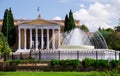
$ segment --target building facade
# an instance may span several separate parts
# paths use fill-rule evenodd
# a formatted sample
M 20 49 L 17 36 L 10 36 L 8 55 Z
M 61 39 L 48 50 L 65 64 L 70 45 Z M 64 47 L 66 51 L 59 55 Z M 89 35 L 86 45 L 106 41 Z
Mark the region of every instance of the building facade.
M 61 33 L 63 32 L 64 24 L 64 20 L 46 20 L 39 18 L 38 19 L 32 20 L 14 20 L 14 22 L 16 29 L 17 36 L 16 38 L 16 42 L 14 46 L 11 48 L 15 51 L 22 52 L 26 52 L 31 50 L 35 50 L 36 51 L 40 49 L 55 49 L 59 48 L 62 42 L 61 39 Z M 76 20 L 75 23 L 78 27 L 80 24 L 80 22 Z M 2 26 L 2 20 L 0 20 L 0 29 Z

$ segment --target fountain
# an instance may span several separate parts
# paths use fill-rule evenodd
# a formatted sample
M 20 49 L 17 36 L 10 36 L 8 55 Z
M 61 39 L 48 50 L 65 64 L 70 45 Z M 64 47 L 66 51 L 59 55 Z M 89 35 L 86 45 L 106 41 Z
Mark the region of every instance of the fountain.
M 107 48 L 107 44 L 106 44 L 104 39 L 100 32 L 97 32 L 95 33 L 91 36 L 86 33 L 82 31 L 78 28 L 76 28 L 70 31 L 71 32 L 66 32 L 63 36 L 63 42 L 60 48 L 61 49 L 102 49 L 100 48 L 106 49 Z
M 54 41 L 54 43 L 58 49 L 43 49 L 39 51 L 33 51 L 31 54 L 33 55 L 34 59 L 39 60 L 39 59 L 44 60 L 53 60 L 53 59 L 57 60 L 74 59 L 78 59 L 82 61 L 83 59 L 88 58 L 97 59 L 114 60 L 114 59 L 118 60 L 119 58 L 119 54 L 120 52 L 118 51 L 111 50 L 107 48 L 107 45 L 104 39 L 104 38 L 101 33 L 97 31 L 98 32 L 92 33 L 86 33 L 82 31 L 78 28 L 76 28 L 74 29 L 69 32 L 67 32 L 63 34 L 61 34 L 60 40 L 62 44 L 59 48 L 59 46 L 56 45 L 58 45 L 58 41 L 59 37 L 58 36 L 58 32 L 55 32 L 53 36 L 53 37 L 51 37 L 50 42 L 49 41 L 50 45 L 54 44 L 52 43 L 53 39 L 54 36 L 55 43 Z

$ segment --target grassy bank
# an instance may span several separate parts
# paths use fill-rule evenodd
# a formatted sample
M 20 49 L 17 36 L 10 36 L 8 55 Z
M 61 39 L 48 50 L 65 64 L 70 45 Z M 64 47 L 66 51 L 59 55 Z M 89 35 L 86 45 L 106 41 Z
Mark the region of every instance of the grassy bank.
M 106 73 L 103 72 L 0 72 L 0 76 L 109 76 L 104 74 Z M 118 76 L 119 76 L 119 75 L 118 74 Z

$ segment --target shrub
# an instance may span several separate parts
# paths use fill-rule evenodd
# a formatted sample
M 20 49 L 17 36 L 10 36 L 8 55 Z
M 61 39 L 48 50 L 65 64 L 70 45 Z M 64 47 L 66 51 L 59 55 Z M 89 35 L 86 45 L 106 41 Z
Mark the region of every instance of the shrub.
M 51 60 L 50 63 L 52 67 L 54 67 L 59 64 L 59 61 L 57 60 Z
M 60 59 L 59 64 L 64 67 L 65 66 L 69 66 L 71 61 L 69 60 L 61 60 Z
M 14 63 L 18 64 L 22 62 L 21 60 L 7 60 L 9 61 L 5 61 L 11 64 Z
M 112 60 L 111 63 L 111 67 L 115 68 L 119 66 L 120 64 L 120 60 Z
M 94 60 L 94 66 L 96 67 L 100 67 L 101 65 L 100 60 Z
M 78 60 L 51 60 L 51 66 L 53 67 L 57 65 L 59 65 L 63 67 L 66 67 L 71 66 L 76 67 L 80 65 L 80 61 Z
M 100 64 L 102 68 L 103 66 L 105 68 L 109 66 L 109 64 L 108 60 L 100 60 Z
M 94 60 L 94 66 L 97 67 L 101 67 L 105 68 L 109 66 L 109 64 L 108 60 L 104 60 L 100 59 L 101 60 Z
M 88 67 L 93 66 L 94 63 L 94 59 L 86 58 L 82 61 L 82 65 L 85 67 Z
M 71 66 L 76 67 L 80 65 L 80 61 L 78 60 L 71 60 L 70 63 Z

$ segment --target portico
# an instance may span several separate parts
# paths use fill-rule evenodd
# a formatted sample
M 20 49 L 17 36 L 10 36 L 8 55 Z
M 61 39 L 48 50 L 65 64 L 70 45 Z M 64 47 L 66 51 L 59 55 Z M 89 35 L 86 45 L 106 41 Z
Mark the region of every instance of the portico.
M 32 48 L 34 51 L 38 51 L 40 49 L 58 49 L 56 48 L 60 47 L 60 25 L 59 25 L 56 23 L 54 23 L 42 20 L 42 22 L 45 22 L 43 23 L 39 22 L 41 21 L 41 19 L 38 19 L 30 22 L 23 23 L 18 26 L 18 50 L 16 51 L 22 52 L 26 51 L 30 51 Z M 55 44 L 55 40 L 57 43 L 58 44 Z M 37 24 L 36 22 L 37 20 Z

